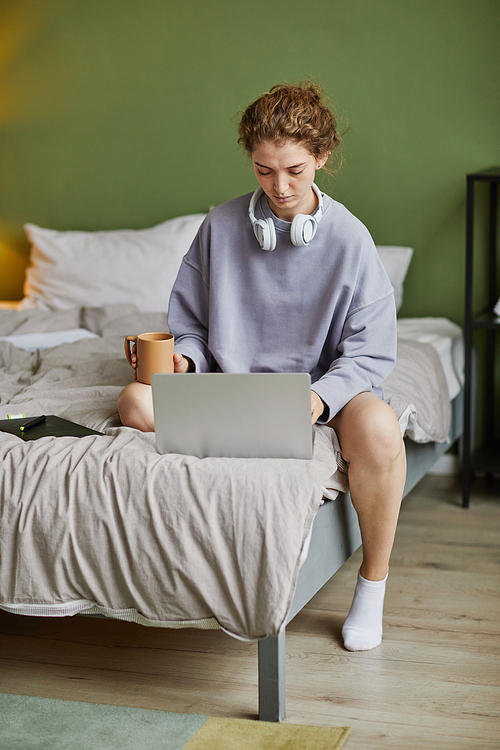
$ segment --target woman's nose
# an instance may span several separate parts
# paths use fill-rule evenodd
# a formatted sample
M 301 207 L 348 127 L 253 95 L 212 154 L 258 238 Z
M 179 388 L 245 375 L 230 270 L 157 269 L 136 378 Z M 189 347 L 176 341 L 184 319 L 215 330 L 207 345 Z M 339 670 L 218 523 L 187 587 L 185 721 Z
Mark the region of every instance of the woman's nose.
M 274 187 L 277 195 L 284 195 L 288 187 L 288 181 L 286 175 L 275 174 Z

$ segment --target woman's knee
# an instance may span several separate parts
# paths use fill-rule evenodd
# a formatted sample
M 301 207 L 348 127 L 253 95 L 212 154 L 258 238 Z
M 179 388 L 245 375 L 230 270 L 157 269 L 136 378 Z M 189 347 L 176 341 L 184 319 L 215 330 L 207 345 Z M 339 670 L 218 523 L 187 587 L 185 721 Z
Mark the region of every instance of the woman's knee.
M 394 412 L 390 406 L 378 397 L 368 393 L 358 395 L 363 398 L 355 397 L 344 409 L 336 428 L 345 460 L 351 462 L 353 458 L 359 457 L 376 464 L 387 466 L 398 460 L 404 448 L 398 421 Z
M 371 415 L 367 428 L 367 439 L 371 448 L 380 459 L 390 465 L 398 459 L 404 450 L 404 446 L 398 421 L 391 407 L 382 402 L 384 408 Z
M 135 381 L 123 389 L 118 396 L 117 408 L 120 419 L 123 425 L 135 428 L 144 431 L 154 431 L 154 419 L 152 399 L 151 387 Z

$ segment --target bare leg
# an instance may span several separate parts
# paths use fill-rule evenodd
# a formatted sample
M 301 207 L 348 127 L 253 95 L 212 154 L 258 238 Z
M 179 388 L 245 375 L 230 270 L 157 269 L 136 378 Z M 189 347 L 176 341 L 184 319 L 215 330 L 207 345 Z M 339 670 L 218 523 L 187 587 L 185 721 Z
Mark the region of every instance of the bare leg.
M 406 474 L 406 459 L 404 446 L 397 419 L 392 409 L 378 397 L 370 393 L 361 393 L 350 401 L 329 424 L 337 433 L 344 458 L 349 464 L 349 484 L 352 502 L 358 514 L 363 544 L 363 560 L 360 570 L 361 575 L 366 579 L 375 581 L 385 579 L 389 569 L 389 560 L 395 535 Z
M 119 415 L 123 425 L 135 428 L 144 432 L 150 432 L 154 431 L 154 417 L 152 395 L 152 387 L 137 381 L 134 381 L 124 388 L 119 395 L 117 406 Z
M 123 389 L 119 395 L 117 405 L 119 415 L 123 425 L 132 427 L 145 432 L 154 432 L 154 414 L 152 392 L 152 387 L 136 379 Z M 174 353 L 174 373 L 180 373 L 193 372 L 195 368 L 192 360 L 178 353 Z M 132 349 L 132 364 L 135 369 L 137 363 L 136 348 L 135 343 Z
M 353 603 L 343 629 L 345 647 L 351 650 L 366 650 L 379 645 L 382 637 L 382 619 L 385 582 L 389 568 L 389 562 L 395 535 L 406 475 L 406 459 L 404 445 L 396 416 L 390 407 L 372 393 L 361 393 L 350 401 L 329 424 L 337 433 L 344 458 L 349 464 L 349 483 L 351 498 L 359 519 L 363 548 L 363 557 Z

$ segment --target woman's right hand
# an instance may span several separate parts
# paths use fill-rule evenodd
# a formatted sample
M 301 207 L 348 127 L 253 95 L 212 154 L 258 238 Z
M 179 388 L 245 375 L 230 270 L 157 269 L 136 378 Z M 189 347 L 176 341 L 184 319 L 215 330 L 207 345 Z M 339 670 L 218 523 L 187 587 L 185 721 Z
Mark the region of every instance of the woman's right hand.
M 179 373 L 194 372 L 194 365 L 191 360 L 178 353 L 174 353 L 173 357 L 174 359 L 174 373 Z M 134 380 L 137 380 L 137 363 L 136 344 L 132 345 L 131 361 L 134 372 Z
M 134 370 L 134 380 L 137 380 L 137 361 L 136 344 L 134 343 L 132 347 L 131 356 L 131 363 Z
M 181 373 L 194 372 L 194 364 L 190 359 L 185 357 L 179 353 L 174 353 L 174 373 Z

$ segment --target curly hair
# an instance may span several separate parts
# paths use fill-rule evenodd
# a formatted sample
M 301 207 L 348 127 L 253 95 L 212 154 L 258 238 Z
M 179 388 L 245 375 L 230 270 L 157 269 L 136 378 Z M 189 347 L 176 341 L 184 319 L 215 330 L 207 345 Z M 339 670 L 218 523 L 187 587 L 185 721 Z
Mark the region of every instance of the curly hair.
M 238 128 L 239 137 L 238 141 L 250 156 L 257 146 L 264 141 L 272 141 L 278 144 L 287 141 L 293 141 L 302 145 L 316 158 L 332 153 L 339 146 L 341 138 L 335 117 L 325 101 L 324 93 L 321 87 L 311 82 L 294 85 L 277 85 L 272 87 L 269 92 L 263 94 L 245 109 L 241 116 Z

